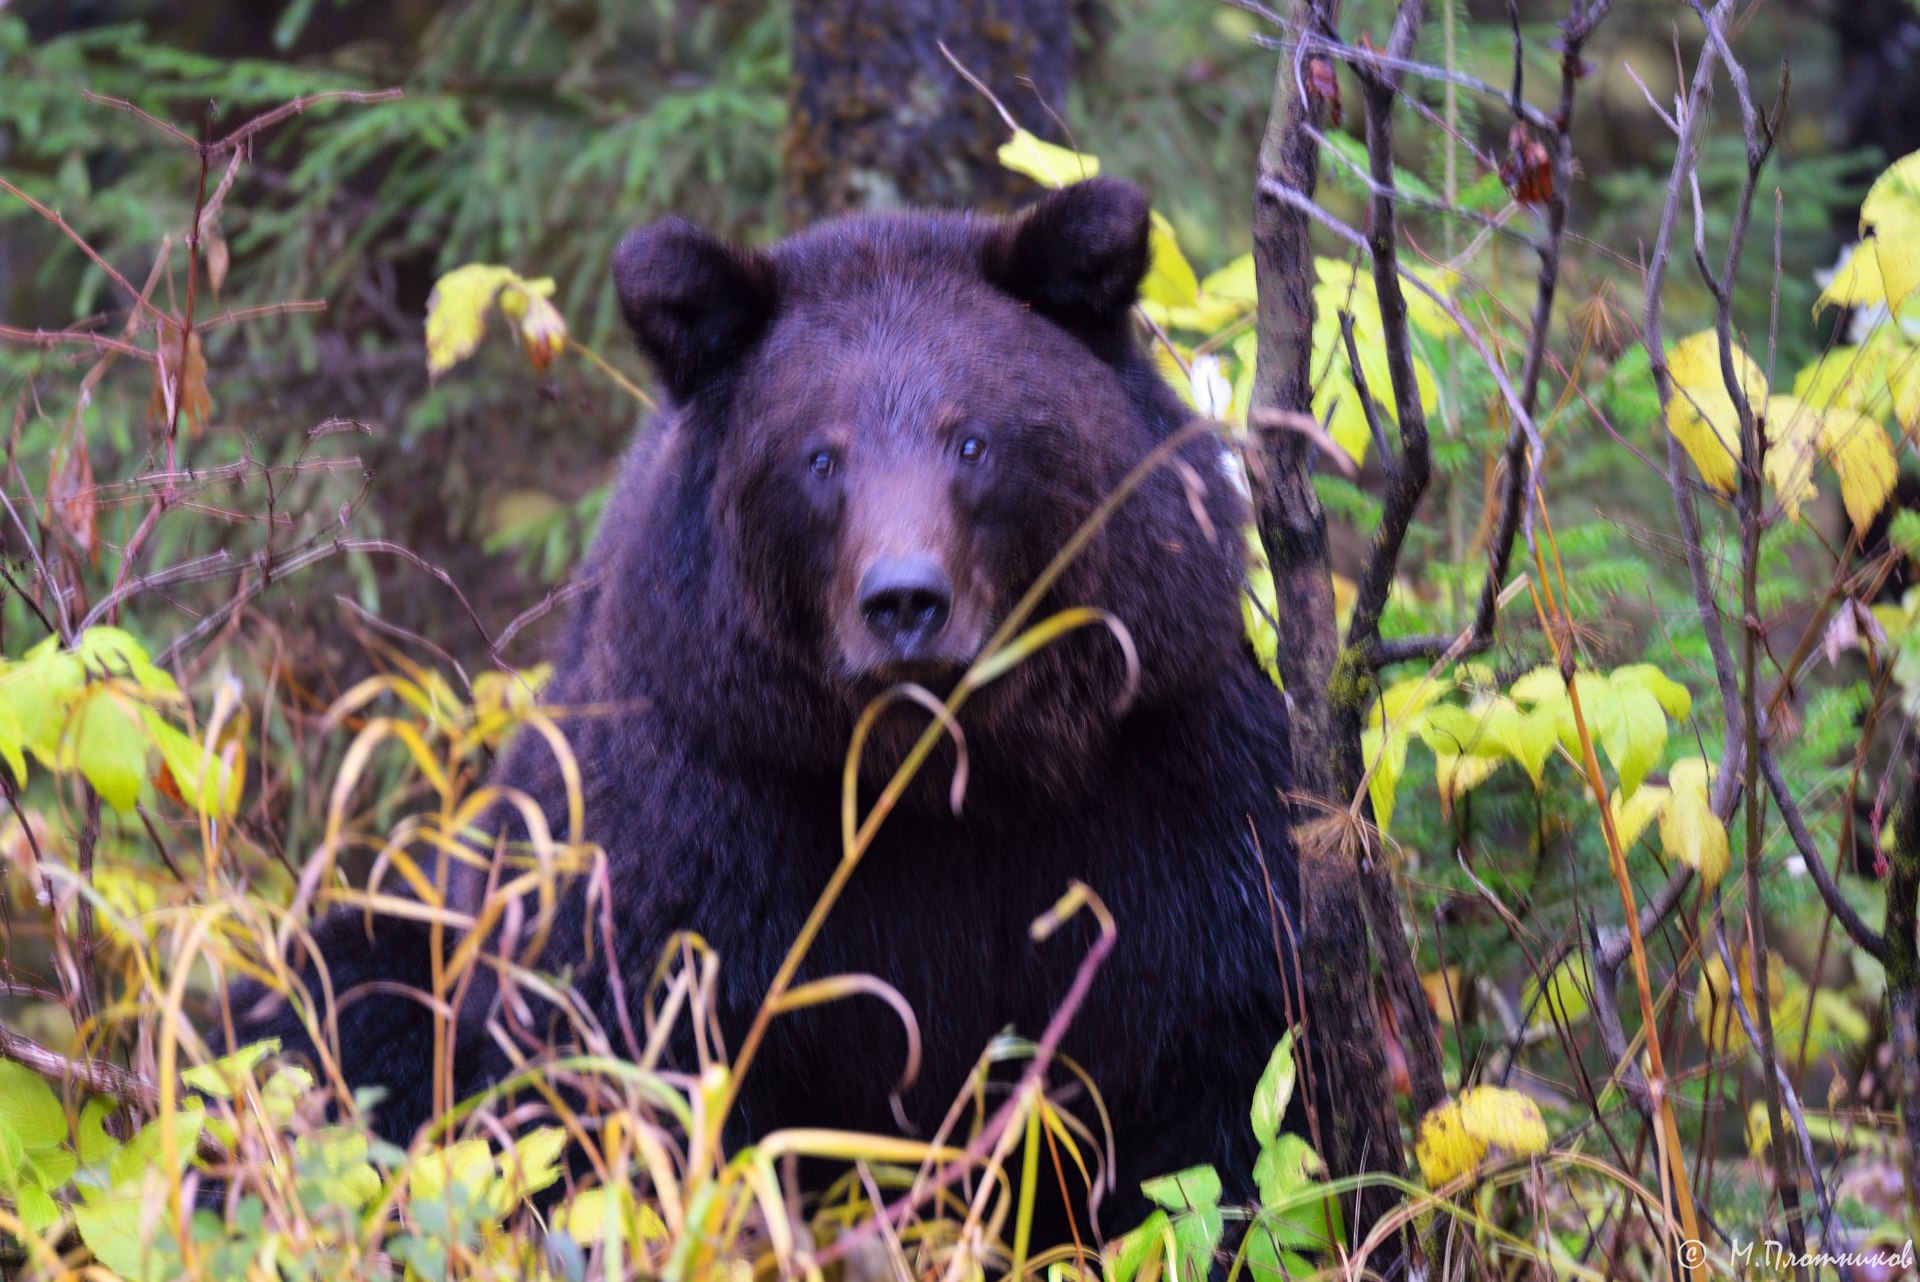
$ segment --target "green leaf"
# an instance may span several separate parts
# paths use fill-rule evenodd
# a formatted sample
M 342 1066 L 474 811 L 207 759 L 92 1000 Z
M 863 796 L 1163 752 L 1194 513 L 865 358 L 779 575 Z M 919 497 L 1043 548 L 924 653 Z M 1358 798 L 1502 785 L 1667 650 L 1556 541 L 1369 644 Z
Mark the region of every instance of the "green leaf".
M 167 1213 L 165 1200 L 134 1195 L 115 1197 L 90 1205 L 73 1206 L 74 1223 L 82 1239 L 99 1262 L 129 1282 L 159 1282 L 178 1273 L 178 1250 L 166 1228 Z
M 1901 507 L 1894 515 L 1888 529 L 1888 540 L 1910 559 L 1920 558 L 1920 512 Z
M 55 1199 L 44 1189 L 36 1185 L 26 1184 L 15 1190 L 16 1211 L 27 1230 L 37 1236 L 43 1236 L 52 1228 L 61 1222 L 63 1215 L 61 1208 Z
M 1215 1169 L 1209 1165 L 1199 1165 L 1171 1174 L 1146 1180 L 1140 1185 L 1142 1193 L 1157 1205 L 1174 1212 L 1218 1204 L 1223 1186 Z
M 0 706 L 7 708 L 19 730 L 26 748 L 50 768 L 57 768 L 60 745 L 67 727 L 71 700 L 87 683 L 84 668 L 76 657 L 43 644 L 31 650 L 22 662 L 11 667 L 0 679 Z
M 299 1181 L 305 1189 L 316 1195 L 319 1202 L 361 1210 L 380 1193 L 382 1185 L 378 1171 L 366 1161 L 369 1148 L 366 1136 L 343 1128 L 330 1128 L 296 1140 L 294 1150 Z
M 24 789 L 28 780 L 24 753 L 27 737 L 17 708 L 4 698 L 4 691 L 0 691 L 0 758 L 10 769 L 17 787 Z M 0 663 L 0 673 L 5 671 L 4 665 Z
M 116 1188 L 136 1181 L 151 1168 L 158 1168 L 165 1154 L 163 1128 L 159 1119 L 150 1122 L 109 1158 L 108 1171 L 109 1183 Z M 204 1118 L 204 1107 L 196 1102 L 179 1109 L 173 1117 L 174 1166 L 168 1174 L 177 1178 L 194 1156 Z
M 1263 1147 L 1254 1167 L 1253 1175 L 1262 1205 L 1276 1207 L 1291 1202 L 1313 1186 L 1325 1172 L 1324 1164 L 1308 1141 L 1297 1135 L 1287 1133 L 1279 1136 L 1276 1141 Z
M 13 1189 L 20 1183 L 22 1171 L 26 1165 L 26 1155 L 19 1135 L 10 1128 L 0 1127 L 0 1191 Z
M 197 812 L 227 817 L 239 806 L 243 780 L 244 757 L 232 762 L 218 749 L 208 753 L 202 743 L 170 724 L 151 708 L 142 708 L 143 722 L 185 804 Z
M 1350 185 L 1357 185 L 1363 190 L 1370 190 L 1368 183 L 1361 175 L 1371 176 L 1369 157 L 1364 143 L 1351 135 L 1339 132 L 1328 132 L 1324 136 L 1327 147 L 1344 158 L 1347 164 L 1336 162 L 1329 171 Z M 1440 196 L 1428 183 L 1417 175 L 1396 165 L 1392 169 L 1393 181 L 1397 192 L 1436 204 L 1440 202 Z
M 1642 663 L 1623 666 L 1614 670 L 1610 677 L 1616 685 L 1624 684 L 1645 690 L 1654 697 L 1668 716 L 1677 721 L 1685 720 L 1691 714 L 1692 700 L 1690 692 L 1682 685 L 1668 677 L 1654 664 Z
M 269 1055 L 280 1049 L 279 1038 L 270 1038 L 247 1045 L 228 1055 L 182 1072 L 181 1079 L 186 1086 L 208 1095 L 223 1099 L 233 1098 L 239 1086 L 251 1078 L 253 1070 Z
M 1293 1054 L 1295 1032 L 1290 1029 L 1279 1039 L 1256 1087 L 1250 1113 L 1252 1131 L 1263 1148 L 1272 1145 L 1280 1135 L 1284 1116 L 1295 1087 L 1297 1068 Z
M 1173 1231 L 1180 1264 L 1179 1277 L 1197 1282 L 1209 1276 L 1213 1255 L 1223 1235 L 1224 1217 L 1216 1204 L 1209 1204 L 1173 1218 Z
M 71 746 L 72 761 L 109 806 L 124 813 L 133 810 L 145 775 L 149 742 L 136 706 L 110 684 L 100 683 L 90 686 L 82 696 L 76 714 Z
M 1316 1267 L 1312 1261 L 1301 1254 L 1281 1248 L 1271 1227 L 1263 1221 L 1250 1230 L 1246 1242 L 1244 1256 L 1247 1267 L 1247 1276 L 1254 1282 L 1291 1282 L 1321 1276 L 1324 1271 Z
M 25 1181 L 49 1190 L 61 1188 L 73 1178 L 78 1166 L 78 1159 L 71 1149 L 63 1145 L 55 1148 L 36 1150 L 27 1154 L 21 1169 Z
M 46 1081 L 26 1068 L 11 1061 L 0 1061 L 0 1127 L 10 1132 L 19 1141 L 23 1154 L 58 1147 L 68 1139 L 66 1117 L 58 1098 Z
M 1629 799 L 1664 751 L 1668 736 L 1667 722 L 1660 704 L 1651 693 L 1634 685 L 1614 686 L 1615 699 L 1612 713 L 1604 724 L 1603 745 L 1618 774 L 1622 796 Z
M 76 642 L 74 652 L 89 672 L 130 677 L 143 689 L 160 695 L 178 695 L 178 687 L 172 676 L 154 665 L 144 647 L 127 632 L 111 626 L 99 625 L 87 629 Z
M 1457 208 L 1470 211 L 1490 211 L 1502 209 L 1510 199 L 1507 189 L 1497 172 L 1488 172 L 1458 192 Z
M 106 1132 L 104 1122 L 114 1111 L 113 1101 L 97 1097 L 88 1100 L 82 1109 L 77 1129 L 77 1153 L 81 1162 L 91 1165 L 109 1160 L 121 1147 L 120 1141 Z
M 1167 1212 L 1156 1209 L 1140 1226 L 1107 1245 L 1104 1253 L 1106 1282 L 1134 1282 L 1148 1266 L 1156 1261 L 1163 1250 L 1170 1223 Z

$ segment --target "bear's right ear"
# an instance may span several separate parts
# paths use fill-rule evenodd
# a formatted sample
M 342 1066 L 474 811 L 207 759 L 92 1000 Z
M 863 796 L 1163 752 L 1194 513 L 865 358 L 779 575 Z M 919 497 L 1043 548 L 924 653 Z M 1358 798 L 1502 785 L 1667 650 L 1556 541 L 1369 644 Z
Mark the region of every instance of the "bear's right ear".
M 742 353 L 759 337 L 774 313 L 779 291 L 777 270 L 766 255 L 732 246 L 678 218 L 667 218 L 626 235 L 613 254 L 613 275 L 620 306 L 642 352 L 650 359 L 672 399 L 685 403 L 706 382 Z
M 1149 264 L 1150 205 L 1145 193 L 1128 182 L 1098 177 L 1051 192 L 1032 207 L 1006 222 L 987 243 L 985 268 L 990 279 L 1001 288 L 1068 327 L 1109 330 L 1124 324 Z

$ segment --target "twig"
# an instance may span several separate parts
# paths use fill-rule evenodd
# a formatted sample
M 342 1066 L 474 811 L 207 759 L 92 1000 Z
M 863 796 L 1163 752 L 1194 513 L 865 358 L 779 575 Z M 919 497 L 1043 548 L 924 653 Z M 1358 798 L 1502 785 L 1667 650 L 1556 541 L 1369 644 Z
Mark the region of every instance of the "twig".
M 144 292 L 137 289 L 58 213 L 4 179 L 0 177 L 0 191 L 5 191 L 26 204 L 44 219 L 50 222 L 70 240 L 134 301 L 137 308 L 147 310 L 161 325 L 170 326 L 175 324 L 174 320 L 151 303 Z

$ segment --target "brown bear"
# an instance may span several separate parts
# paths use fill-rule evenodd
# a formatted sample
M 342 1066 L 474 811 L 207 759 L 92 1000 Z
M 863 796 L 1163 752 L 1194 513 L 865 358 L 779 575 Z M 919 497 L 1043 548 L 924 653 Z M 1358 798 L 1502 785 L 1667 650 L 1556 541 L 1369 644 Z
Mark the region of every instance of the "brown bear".
M 674 219 L 631 234 L 612 268 L 621 306 L 668 399 L 630 453 L 584 572 L 591 577 L 545 702 L 586 712 L 564 722 L 584 783 L 587 833 L 610 857 L 623 991 L 637 1001 L 675 932 L 696 931 L 721 959 L 718 1031 L 736 1048 L 786 951 L 840 860 L 840 780 L 855 722 L 875 697 L 906 681 L 944 697 L 1049 560 L 1132 468 L 1191 419 L 1142 348 L 1131 310 L 1149 259 L 1148 201 L 1130 184 L 1098 179 L 1061 190 L 1008 220 L 928 213 L 853 215 L 757 251 L 730 246 Z M 1255 1082 L 1291 1016 L 1278 942 L 1294 935 L 1287 708 L 1241 639 L 1245 510 L 1217 438 L 1198 432 L 1115 511 L 1050 591 L 1039 612 L 1092 605 L 1113 622 L 1068 633 L 971 697 L 944 747 L 890 816 L 826 922 L 798 978 L 867 973 L 895 987 L 916 1012 L 925 1061 L 896 1111 L 889 1097 L 906 1055 L 901 1020 L 864 996 L 779 1016 L 743 1084 L 730 1134 L 740 1140 L 797 1124 L 933 1136 L 984 1050 L 1004 1031 L 1035 1038 L 1061 1001 L 1093 936 L 1086 921 L 1040 945 L 1028 928 L 1076 879 L 1105 899 L 1118 940 L 1061 1048 L 1095 1082 L 1114 1136 L 1103 1227 L 1109 1235 L 1138 1220 L 1142 1178 L 1210 1161 L 1232 1197 L 1248 1197 L 1255 1149 L 1247 1112 Z M 430 1109 L 422 1006 L 372 991 L 340 1013 L 348 1078 L 386 1088 L 378 1128 L 407 1139 Z M 322 929 L 336 993 L 375 977 L 420 984 L 427 971 L 417 928 L 390 921 L 369 951 L 358 915 Z M 619 1026 L 604 956 L 582 958 L 584 897 L 575 886 L 548 950 L 609 1030 Z M 544 739 L 523 733 L 498 767 L 497 781 L 528 791 L 560 826 L 566 797 Z M 929 718 L 903 702 L 882 717 L 863 761 L 863 808 Z M 461 1034 L 460 1089 L 473 1089 L 501 1070 L 485 1032 Z M 1039 1197 L 1044 1232 L 1066 1237 L 1052 1180 Z M 963 750 L 967 775 L 956 811 L 950 783 Z M 490 1013 L 483 996 L 462 1017 L 477 1030 Z

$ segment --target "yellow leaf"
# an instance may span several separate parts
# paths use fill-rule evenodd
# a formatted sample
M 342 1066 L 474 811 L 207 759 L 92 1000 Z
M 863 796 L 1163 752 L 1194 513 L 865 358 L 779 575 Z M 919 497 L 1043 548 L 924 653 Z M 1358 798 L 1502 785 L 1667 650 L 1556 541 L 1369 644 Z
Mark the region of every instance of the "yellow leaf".
M 428 303 L 426 334 L 429 374 L 436 377 L 473 353 L 483 336 L 485 315 L 501 287 L 516 276 L 509 268 L 483 264 L 467 264 L 441 277 L 431 291 Z
M 1363 760 L 1369 772 L 1369 793 L 1374 813 L 1374 821 L 1382 833 L 1388 831 L 1394 806 L 1398 780 L 1404 767 L 1408 739 L 1405 731 L 1389 732 L 1370 728 L 1362 733 Z
M 1721 371 L 1719 337 L 1714 330 L 1705 330 L 1683 339 L 1668 350 L 1667 359 L 1674 390 L 1667 412 L 1667 427 L 1687 451 L 1707 484 L 1727 494 L 1734 490 L 1740 453 L 1740 426 L 1737 411 Z M 1763 405 L 1768 391 L 1764 374 L 1742 349 L 1735 347 L 1730 354 L 1735 376 L 1750 405 Z
M 1764 469 L 1790 521 L 1798 521 L 1802 505 L 1816 496 L 1813 473 L 1817 458 L 1822 416 L 1794 397 L 1776 395 L 1768 398 L 1765 409 L 1768 448 Z
M 1416 1160 L 1429 1187 L 1438 1188 L 1472 1171 L 1487 1151 L 1486 1142 L 1471 1134 L 1465 1125 L 1458 1101 L 1450 1100 L 1433 1109 L 1421 1120 L 1415 1147 Z
M 1650 824 L 1662 813 L 1670 798 L 1670 789 L 1656 785 L 1644 784 L 1623 802 L 1620 790 L 1616 789 L 1610 799 L 1610 808 L 1617 836 L 1623 849 L 1631 847 Z
M 1501 758 L 1475 755 L 1436 752 L 1436 780 L 1443 811 L 1449 811 L 1458 797 L 1484 783 L 1502 764 Z
M 1469 1133 L 1490 1146 L 1516 1156 L 1530 1156 L 1545 1152 L 1549 1143 L 1548 1131 L 1535 1100 L 1518 1090 L 1479 1085 L 1462 1093 L 1459 1104 L 1463 1124 Z
M 430 294 L 427 308 L 426 335 L 429 375 L 435 378 L 472 354 L 483 336 L 486 313 L 505 289 L 510 297 L 502 300 L 503 310 L 507 310 L 518 331 L 532 311 L 535 300 L 542 302 L 555 291 L 552 279 L 526 280 L 507 267 L 485 264 L 467 264 L 440 277 Z M 538 321 L 543 343 L 552 342 L 551 326 L 559 317 L 548 304 L 545 310 L 553 314 Z M 564 323 L 559 338 L 564 342 Z
M 1739 1051 L 1748 1045 L 1745 1029 L 1732 1002 L 1732 990 L 1726 968 L 1716 950 L 1708 953 L 1702 963 L 1700 981 L 1696 989 L 1694 1011 L 1696 1026 L 1711 1049 L 1717 1053 Z M 1766 984 L 1770 1006 L 1779 1006 L 1786 994 L 1786 970 L 1778 953 L 1769 953 Z M 1750 950 L 1742 948 L 1737 963 L 1741 968 L 1742 991 L 1748 998 L 1748 1013 L 1757 1020 L 1759 1016 L 1751 994 L 1752 959 Z
M 1861 209 L 1862 232 L 1872 237 L 1862 248 L 1870 246 L 1876 254 L 1885 297 L 1890 306 L 1898 307 L 1920 282 L 1920 153 L 1913 153 L 1895 162 L 1875 181 Z
M 1648 663 L 1638 663 L 1615 668 L 1609 678 L 1616 687 L 1638 687 L 1653 696 L 1667 716 L 1676 720 L 1685 720 L 1691 713 L 1691 694 L 1686 687 L 1668 677 L 1655 665 Z
M 1884 417 L 1895 408 L 1890 398 L 1889 343 L 1877 336 L 1862 345 L 1834 348 L 1800 371 L 1793 384 L 1793 397 L 1817 412 L 1837 408 L 1852 409 L 1876 418 Z
M 1521 1091 L 1483 1086 L 1470 1089 L 1430 1111 L 1421 1121 L 1414 1156 L 1429 1186 L 1437 1188 L 1470 1171 L 1493 1148 L 1514 1156 L 1532 1156 L 1546 1151 L 1550 1137 L 1536 1103 Z
M 1409 321 L 1417 328 L 1434 337 L 1446 337 L 1459 333 L 1459 327 L 1443 308 L 1422 290 L 1408 282 L 1402 281 L 1402 289 L 1407 307 Z M 1458 273 L 1446 268 L 1413 267 L 1410 273 L 1443 297 L 1449 297 L 1458 278 Z
M 1518 677 L 1510 686 L 1512 697 L 1522 703 L 1539 704 L 1566 698 L 1565 683 L 1558 670 L 1550 665 L 1541 665 Z
M 1026 176 L 1047 187 L 1057 188 L 1098 176 L 1101 165 L 1096 157 L 1043 141 L 1024 129 L 1016 129 L 1011 140 L 998 149 L 997 156 L 1002 166 Z
M 1846 259 L 1835 271 L 1831 280 L 1817 299 L 1814 310 L 1816 316 L 1824 307 L 1835 306 L 1851 308 L 1886 302 L 1886 289 L 1881 274 L 1876 247 L 1866 242 L 1849 247 Z
M 1170 222 L 1157 211 L 1150 211 L 1149 269 L 1141 284 L 1140 297 L 1168 308 L 1193 308 L 1199 301 L 1199 284 L 1194 271 L 1180 248 L 1177 236 Z
M 623 1185 L 610 1190 L 605 1186 L 596 1186 L 580 1192 L 554 1210 L 552 1221 L 554 1228 L 567 1233 L 584 1246 L 611 1240 L 630 1247 L 649 1242 L 665 1242 L 670 1235 L 652 1206 L 638 1202 L 629 1188 Z
M 1251 252 L 1240 256 L 1204 278 L 1200 283 L 1201 291 L 1212 297 L 1247 304 L 1256 303 L 1258 299 L 1254 261 Z
M 1719 884 L 1729 868 L 1730 854 L 1726 829 L 1709 805 L 1708 790 L 1711 768 L 1702 758 L 1692 757 L 1677 761 L 1669 772 L 1669 800 L 1658 816 L 1661 844 L 1667 856 L 1692 868 L 1709 890 Z
M 1428 708 L 1454 688 L 1455 682 L 1449 679 L 1435 678 L 1424 674 L 1397 681 L 1384 689 L 1369 712 L 1369 724 L 1378 727 L 1389 724 L 1400 731 L 1411 731 L 1417 718 Z
M 410 1199 L 436 1202 L 447 1197 L 452 1186 L 457 1183 L 464 1188 L 470 1199 L 477 1199 L 497 1173 L 491 1148 L 486 1140 L 470 1139 L 421 1154 L 411 1168 L 408 1187 Z
M 1544 995 L 1537 979 L 1530 978 L 1522 990 L 1521 1009 L 1530 1013 L 1528 1024 L 1530 1028 L 1551 1029 L 1561 1020 L 1570 1025 L 1584 1018 L 1590 1010 L 1591 975 L 1587 960 L 1576 952 L 1550 974 Z
M 1746 1138 L 1750 1156 L 1757 1161 L 1763 1159 L 1772 1142 L 1772 1133 L 1767 1104 L 1757 1101 L 1750 1105 L 1746 1121 Z
M 1885 383 L 1892 400 L 1891 414 L 1909 440 L 1920 440 L 1920 349 L 1901 347 L 1897 359 L 1891 360 L 1885 365 Z M 1871 415 L 1872 411 L 1863 407 L 1856 407 Z
M 1822 416 L 1819 449 L 1839 477 L 1843 501 L 1856 530 L 1864 532 L 1887 502 L 1897 480 L 1898 466 L 1885 431 L 1877 421 L 1850 410 L 1833 410 Z
M 1246 315 L 1247 309 L 1243 304 L 1230 300 L 1211 297 L 1202 292 L 1191 305 L 1171 307 L 1149 298 L 1142 297 L 1139 305 L 1147 316 L 1165 329 L 1200 333 L 1210 335 L 1216 334 Z
M 1450 1027 L 1454 1026 L 1460 1011 L 1464 1009 L 1462 999 L 1461 967 L 1448 966 L 1441 969 L 1423 974 L 1420 978 L 1420 983 L 1430 1006 L 1443 1024 Z
M 1336 617 L 1344 629 L 1357 600 L 1358 587 L 1355 582 L 1336 571 L 1330 574 L 1334 600 Z
M 1357 464 L 1364 462 L 1371 443 L 1371 431 L 1359 393 L 1348 377 L 1331 377 L 1324 380 L 1316 393 L 1313 407 L 1314 416 L 1326 422 L 1328 434 L 1335 444 Z

